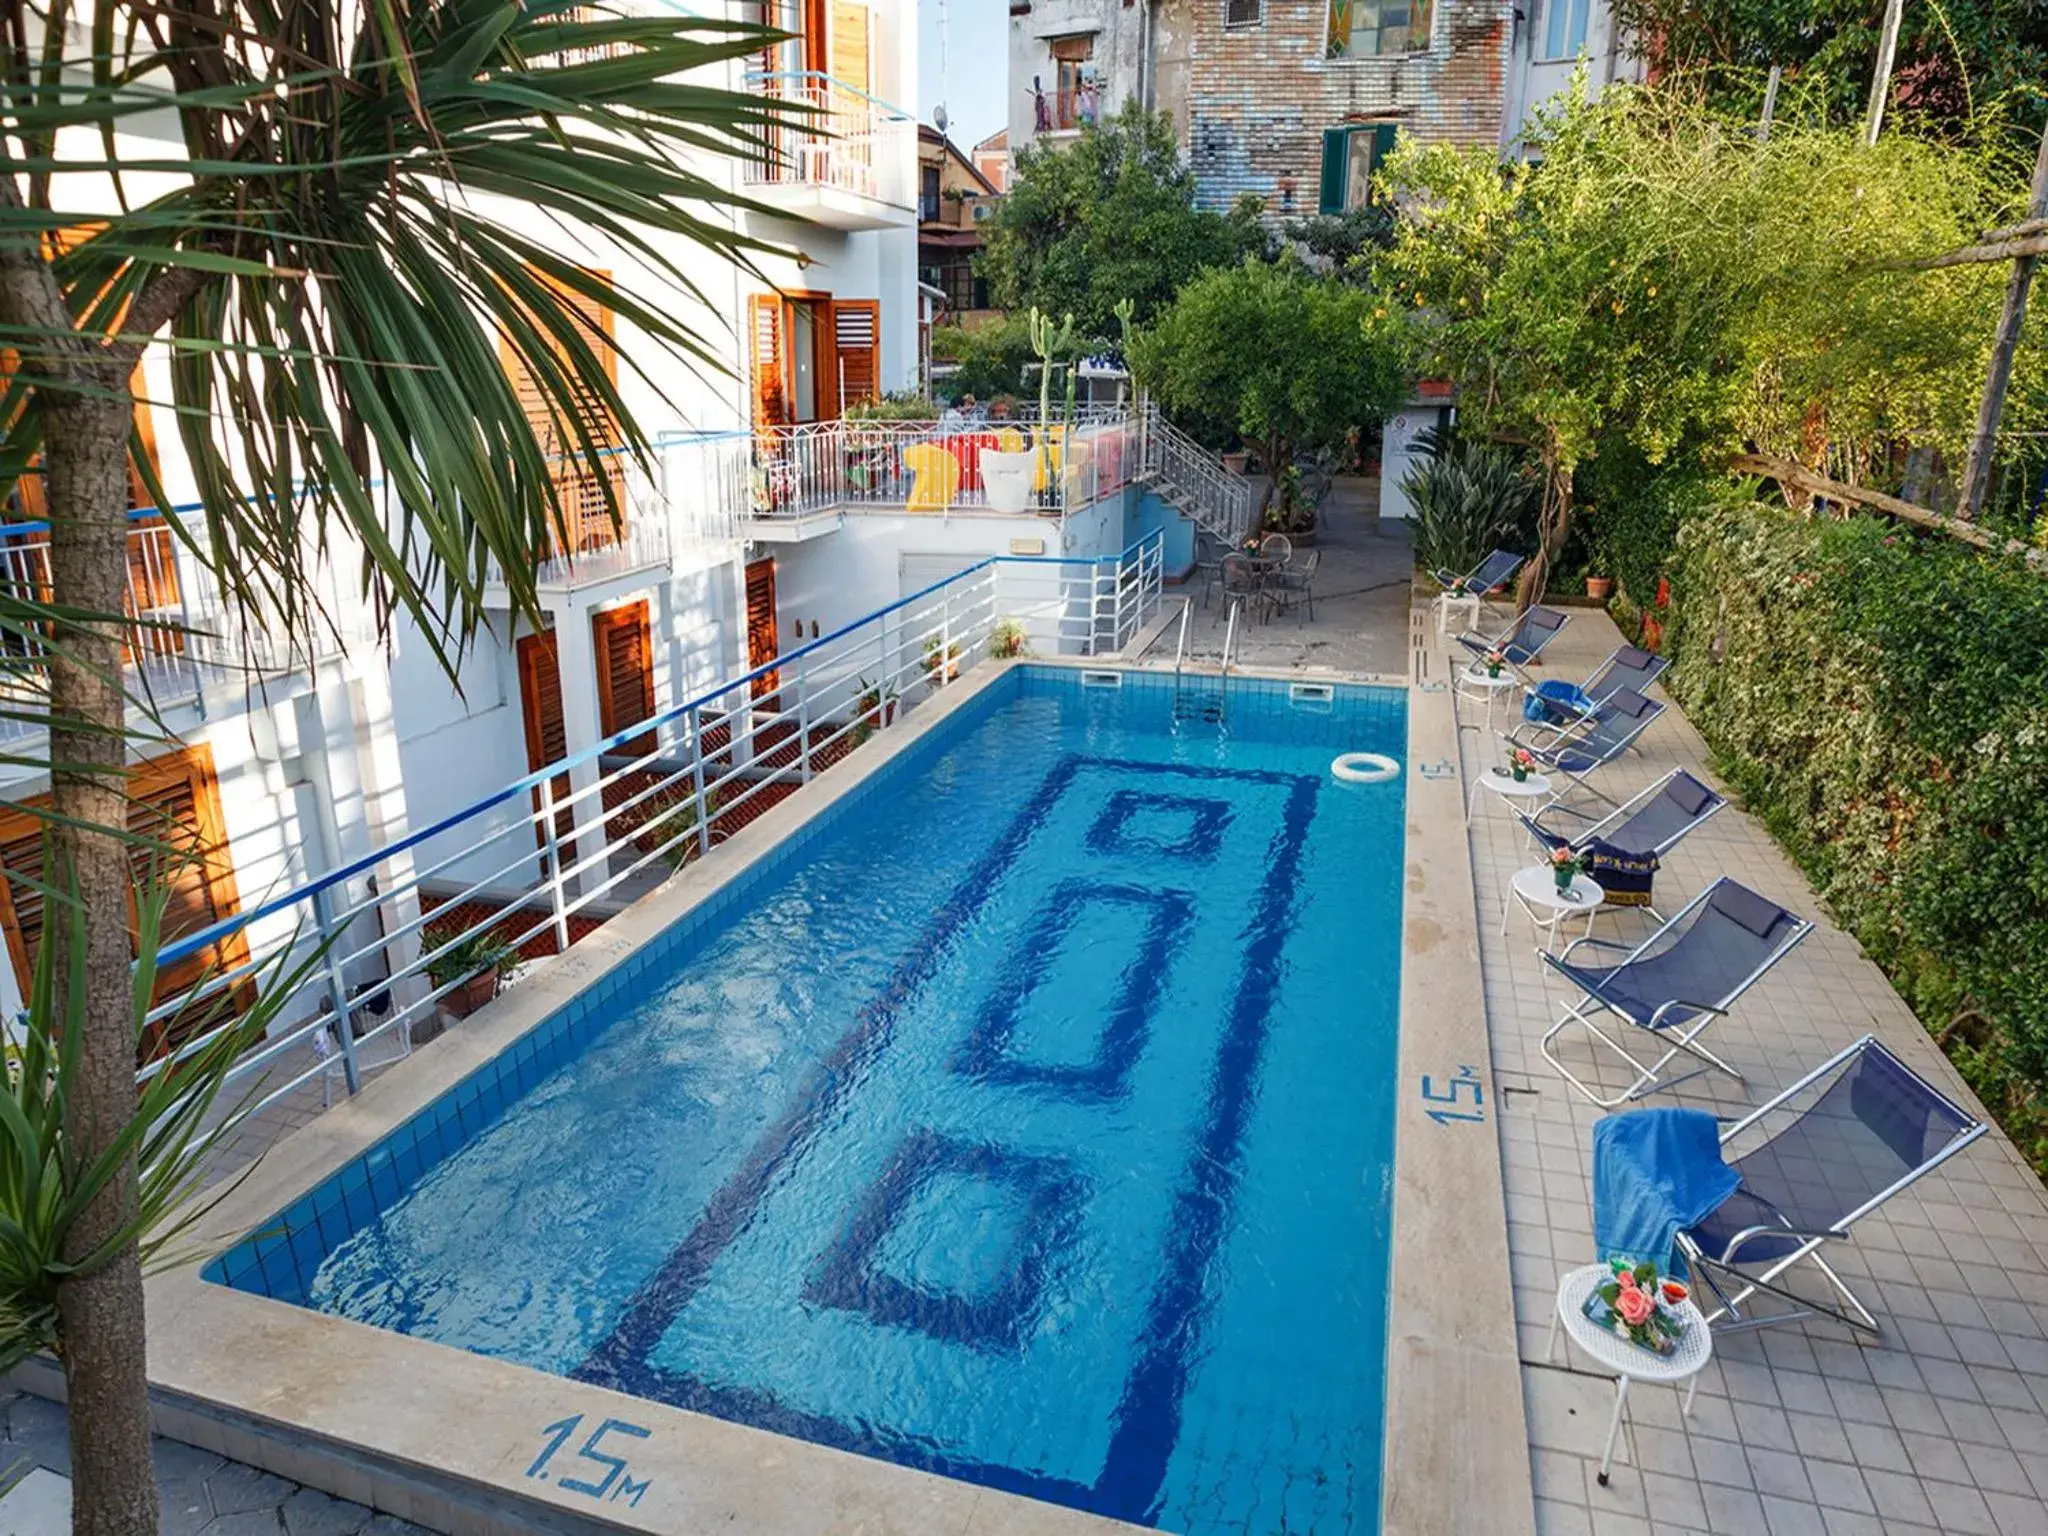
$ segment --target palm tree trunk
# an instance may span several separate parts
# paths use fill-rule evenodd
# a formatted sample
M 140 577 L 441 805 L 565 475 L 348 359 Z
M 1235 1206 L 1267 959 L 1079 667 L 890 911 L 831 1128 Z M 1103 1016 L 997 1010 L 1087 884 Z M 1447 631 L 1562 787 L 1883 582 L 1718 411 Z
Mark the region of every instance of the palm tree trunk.
M 1554 437 L 1546 436 L 1541 455 L 1544 479 L 1543 497 L 1539 517 L 1537 552 L 1524 568 L 1517 589 L 1517 611 L 1525 610 L 1543 598 L 1550 572 L 1565 543 L 1569 531 L 1571 511 L 1572 470 L 1564 462 Z
M 125 845 L 106 829 L 126 826 L 122 636 L 119 622 L 71 622 L 60 627 L 51 664 L 51 764 L 58 867 L 69 867 L 84 914 L 84 1003 L 76 1095 L 65 1104 L 67 1148 L 74 1167 L 98 1155 L 136 1111 L 135 1030 L 131 987 L 130 866 Z M 59 1285 L 60 1328 L 69 1402 L 74 1536 L 155 1536 L 160 1507 L 151 1460 L 142 1275 L 138 1247 L 132 1242 L 111 1264 Z M 100 366 L 102 395 L 52 396 L 44 406 L 52 598 L 59 606 L 109 616 L 123 613 L 126 582 L 127 446 L 132 409 L 122 369 Z M 138 1175 L 132 1158 L 93 1202 L 69 1236 L 67 1259 L 85 1254 L 131 1219 Z M 60 920 L 45 925 L 45 942 L 69 947 L 73 931 Z M 55 973 L 63 987 L 67 967 L 61 947 Z

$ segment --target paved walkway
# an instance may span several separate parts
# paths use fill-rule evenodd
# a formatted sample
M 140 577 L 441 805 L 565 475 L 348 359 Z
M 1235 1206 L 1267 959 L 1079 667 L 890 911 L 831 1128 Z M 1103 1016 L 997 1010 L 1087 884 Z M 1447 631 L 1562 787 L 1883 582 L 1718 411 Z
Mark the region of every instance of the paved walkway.
M 155 1462 L 161 1501 L 161 1536 L 426 1536 L 422 1528 L 190 1446 L 159 1438 L 155 1442 Z M 0 1449 L 0 1465 L 11 1485 L 38 1467 L 67 1481 L 72 1471 L 64 1406 L 28 1395 L 0 1393 L 0 1414 L 4 1414 L 6 1442 Z M 10 1536 L 66 1536 L 69 1526 L 55 1507 L 38 1499 L 39 1519 L 17 1522 L 11 1501 L 0 1501 L 0 1515 Z
M 1339 478 L 1324 506 L 1318 539 L 1319 565 L 1313 580 L 1315 619 L 1310 621 L 1304 604 L 1267 622 L 1242 625 L 1234 655 L 1241 664 L 1273 668 L 1302 668 L 1400 675 L 1406 670 L 1407 620 L 1413 558 L 1405 524 L 1395 521 L 1382 525 L 1377 512 L 1377 480 Z M 1192 580 L 1182 589 L 1195 605 L 1190 627 L 1190 651 L 1208 662 L 1222 659 L 1229 607 L 1218 592 L 1205 600 L 1201 582 Z M 1171 659 L 1177 634 L 1170 625 L 1148 653 L 1146 660 Z
M 1610 1379 L 1543 1358 L 1555 1287 L 1562 1272 L 1591 1261 L 1589 1145 L 1598 1110 L 1570 1091 L 1538 1053 L 1536 1042 L 1567 998 L 1535 956 L 1532 925 L 1518 912 L 1500 937 L 1502 892 L 1515 870 L 1536 861 L 1518 827 L 1496 807 L 1481 807 L 1470 832 L 1540 1532 L 1547 1536 L 1688 1531 L 1804 1536 L 1940 1531 L 2048 1536 L 2048 1191 L 1996 1131 L 1865 1222 L 1829 1258 L 1885 1325 L 1882 1341 L 1862 1346 L 1836 1324 L 1808 1323 L 1719 1338 L 1692 1418 L 1680 1418 L 1677 1393 L 1648 1387 L 1631 1394 L 1633 1417 L 1611 1485 L 1600 1489 L 1593 1475 L 1612 1400 Z M 1730 807 L 1672 853 L 1656 878 L 1667 913 L 1724 872 L 1819 922 L 1817 930 L 1714 1030 L 1714 1046 L 1749 1078 L 1750 1091 L 1715 1074 L 1654 1098 L 1737 1116 L 1865 1032 L 1874 1032 L 1933 1083 L 1974 1104 L 1931 1040 L 1855 941 L 1826 920 L 1806 882 L 1753 818 Z M 1638 754 L 1613 768 L 1608 792 L 1633 792 L 1679 764 L 1704 773 L 1705 744 L 1674 708 L 1650 729 Z M 1605 615 L 1581 610 L 1547 655 L 1546 676 L 1583 677 L 1619 640 Z M 1501 760 L 1498 744 L 1483 730 L 1462 731 L 1466 779 Z M 1608 937 L 1637 937 L 1649 931 L 1645 917 L 1601 918 Z M 1461 703 L 1467 724 L 1484 715 Z

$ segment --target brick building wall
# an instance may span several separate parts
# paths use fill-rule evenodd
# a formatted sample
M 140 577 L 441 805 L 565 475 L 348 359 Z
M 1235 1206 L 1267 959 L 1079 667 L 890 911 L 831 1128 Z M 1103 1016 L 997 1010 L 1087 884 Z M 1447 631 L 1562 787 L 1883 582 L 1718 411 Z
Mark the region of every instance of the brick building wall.
M 1258 195 L 1272 219 L 1316 214 L 1325 129 L 1353 124 L 1390 123 L 1425 140 L 1494 147 L 1501 139 L 1512 23 L 1513 0 L 1437 0 L 1428 49 L 1386 57 L 1326 59 L 1329 0 L 1265 0 L 1257 25 L 1226 26 L 1224 0 L 1161 0 L 1160 31 L 1189 38 L 1184 142 L 1205 206 L 1226 211 L 1242 193 Z

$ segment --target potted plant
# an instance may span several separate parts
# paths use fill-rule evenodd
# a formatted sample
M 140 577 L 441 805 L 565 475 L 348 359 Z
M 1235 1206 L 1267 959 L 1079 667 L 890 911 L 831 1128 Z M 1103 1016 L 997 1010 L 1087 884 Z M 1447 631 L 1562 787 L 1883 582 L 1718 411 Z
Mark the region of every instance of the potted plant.
M 1483 659 L 1488 678 L 1498 678 L 1506 661 L 1505 652 L 1498 648 L 1488 650 Z
M 1013 659 L 1025 654 L 1029 638 L 1021 621 L 1013 618 L 1005 618 L 997 623 L 991 633 L 989 644 L 989 654 L 994 660 Z
M 959 643 L 945 644 L 939 634 L 935 633 L 925 637 L 922 647 L 926 680 L 934 688 L 957 679 L 960 674 L 959 659 L 962 653 Z
M 1526 749 L 1517 747 L 1509 755 L 1509 770 L 1512 780 L 1518 783 L 1525 782 L 1536 764 L 1533 756 Z
M 1593 574 L 1589 572 L 1586 578 L 1586 590 L 1588 598 L 1605 604 L 1612 597 L 1615 583 L 1612 576 Z
M 1595 1287 L 1582 1309 L 1589 1321 L 1620 1339 L 1658 1355 L 1670 1355 L 1688 1332 L 1688 1321 L 1681 1309 L 1688 1298 L 1688 1289 L 1682 1282 L 1659 1274 L 1653 1263 L 1630 1264 L 1625 1258 L 1610 1261 L 1613 1278 Z
M 855 702 L 855 721 L 852 733 L 853 745 L 862 744 L 873 736 L 882 726 L 892 723 L 897 706 L 898 696 L 894 689 L 870 682 L 864 675 L 858 682 L 860 691 Z
M 502 980 L 516 970 L 521 957 L 494 929 L 487 928 L 465 933 L 452 922 L 426 925 L 421 936 L 430 978 L 437 991 L 447 988 L 440 1001 L 455 1017 L 467 1017 L 497 996 Z
M 1243 477 L 1247 472 L 1249 461 L 1249 452 L 1241 448 L 1221 454 L 1222 465 L 1225 472 Z
M 1582 867 L 1582 859 L 1567 845 L 1562 845 L 1552 851 L 1549 863 L 1555 877 L 1557 890 L 1561 893 L 1569 892 Z

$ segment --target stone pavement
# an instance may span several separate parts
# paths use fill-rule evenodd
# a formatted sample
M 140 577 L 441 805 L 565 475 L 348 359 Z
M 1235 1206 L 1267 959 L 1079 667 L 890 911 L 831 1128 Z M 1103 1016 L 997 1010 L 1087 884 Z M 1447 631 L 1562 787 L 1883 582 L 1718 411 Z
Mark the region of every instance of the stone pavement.
M 1568 997 L 1535 955 L 1536 934 L 1518 910 L 1500 935 L 1505 882 L 1536 859 L 1521 831 L 1496 803 L 1475 812 L 1470 834 L 1539 1529 L 1550 1536 L 1683 1531 L 1805 1536 L 1942 1531 L 2048 1536 L 2048 1191 L 1996 1130 L 1865 1221 L 1827 1256 L 1883 1323 L 1883 1338 L 1866 1344 L 1838 1325 L 1812 1321 L 1719 1338 L 1690 1419 L 1671 1389 L 1638 1387 L 1611 1486 L 1601 1489 L 1593 1476 L 1612 1401 L 1611 1378 L 1591 1374 L 1584 1357 L 1546 1361 L 1545 1341 L 1560 1275 L 1591 1260 L 1589 1145 L 1600 1111 L 1570 1091 L 1538 1053 L 1538 1040 Z M 1819 922 L 1816 931 L 1715 1027 L 1709 1041 L 1748 1078 L 1748 1091 L 1717 1073 L 1647 1101 L 1698 1105 L 1729 1119 L 1762 1101 L 1862 1034 L 1873 1031 L 1928 1079 L 1973 1108 L 1975 1101 L 1875 965 L 1822 912 L 1804 879 L 1752 817 L 1731 806 L 1671 853 L 1655 880 L 1667 914 L 1724 872 Z M 1606 791 L 1622 799 L 1677 765 L 1705 775 L 1705 745 L 1674 707 L 1646 732 L 1640 751 L 1610 769 Z M 1620 639 L 1605 614 L 1577 609 L 1539 675 L 1583 678 Z M 1460 703 L 1465 781 L 1503 759 L 1478 707 Z M 1603 937 L 1638 938 L 1650 931 L 1646 917 L 1601 917 Z M 1587 1048 L 1566 1043 L 1571 1061 L 1595 1064 Z M 1447 676 L 1440 651 L 1429 658 L 1431 677 Z
M 1252 667 L 1320 669 L 1399 676 L 1406 670 L 1407 621 L 1413 557 L 1405 524 L 1395 520 L 1382 525 L 1377 513 L 1377 481 L 1342 476 L 1324 504 L 1317 548 L 1322 552 L 1313 583 L 1315 618 L 1309 621 L 1305 604 L 1261 623 L 1247 609 L 1233 654 L 1236 661 Z M 1211 663 L 1221 660 L 1230 608 L 1219 592 L 1209 594 L 1205 604 L 1202 582 L 1193 579 L 1180 589 L 1194 604 L 1189 636 L 1191 655 Z M 1178 632 L 1170 624 L 1145 654 L 1147 662 L 1172 661 Z
M 157 1438 L 154 1449 L 161 1504 L 161 1536 L 426 1536 L 422 1527 L 322 1493 L 188 1445 Z M 0 1447 L 0 1480 L 9 1485 L 39 1467 L 68 1480 L 71 1471 L 67 1424 L 63 1405 L 25 1394 L 0 1395 L 0 1413 L 4 1413 L 7 1440 Z M 10 1531 L 8 1536 L 66 1536 L 68 1523 L 52 1529 Z

